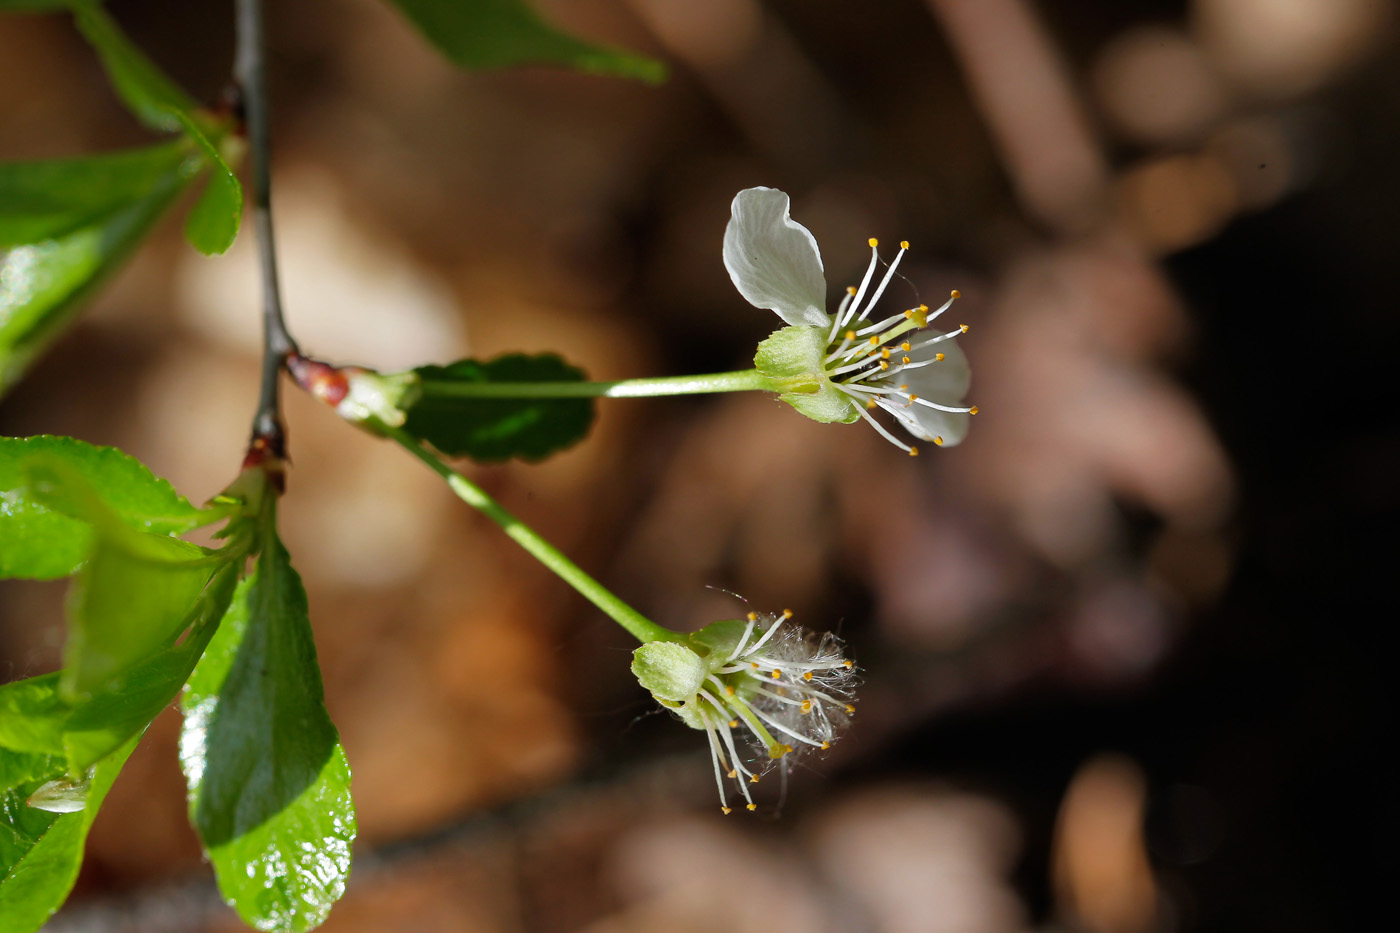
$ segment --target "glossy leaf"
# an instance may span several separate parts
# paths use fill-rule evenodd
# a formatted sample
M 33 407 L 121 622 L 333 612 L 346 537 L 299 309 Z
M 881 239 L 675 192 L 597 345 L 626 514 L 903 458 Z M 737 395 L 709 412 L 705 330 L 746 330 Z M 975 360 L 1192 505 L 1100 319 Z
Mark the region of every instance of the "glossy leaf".
M 229 611 L 190 680 L 182 704 L 186 717 L 181 738 L 181 760 L 189 786 L 190 815 L 213 865 L 224 897 L 248 923 L 262 930 L 304 931 L 317 927 L 343 893 L 349 872 L 355 824 L 348 765 L 325 707 L 304 590 L 274 529 L 268 526 L 255 573 L 239 585 Z
M 114 751 L 132 736 L 140 734 L 158 714 L 172 702 L 186 683 L 229 607 L 238 578 L 239 560 L 224 564 L 210 581 L 187 619 L 190 628 L 184 638 L 142 660 L 80 704 L 63 721 L 63 746 L 66 753 L 70 772 L 80 772 Z
M 153 193 L 173 175 L 192 172 L 199 163 L 182 141 L 85 157 L 22 162 L 0 163 L 0 248 L 57 238 L 94 223 Z
M 586 73 L 635 78 L 654 83 L 664 80 L 667 71 L 663 63 L 634 54 L 593 45 L 556 30 L 544 22 L 523 0 L 391 0 L 432 45 L 454 63 L 464 68 L 481 69 L 530 64 L 552 64 L 568 66 Z
M 131 669 L 173 642 L 183 631 L 214 569 L 202 548 L 179 539 L 134 532 L 121 525 L 98 526 L 96 543 L 69 596 L 69 630 L 64 655 L 65 666 L 61 684 L 66 699 L 77 700 L 97 692 L 111 680 L 131 673 Z
M 201 147 L 211 168 L 211 176 L 204 191 L 187 218 L 185 233 L 188 241 L 206 255 L 221 254 L 231 246 L 239 229 L 243 199 L 241 184 L 217 148 L 197 123 L 186 113 L 177 111 L 176 116 L 188 136 Z
M 117 268 L 184 187 L 189 175 L 176 168 L 160 178 L 143 197 L 53 239 L 17 246 L 0 255 L 0 394 L 20 378 L 27 366 L 67 325 L 78 302 Z
M 0 774 L 15 782 L 0 785 L 0 929 L 7 933 L 30 933 L 42 926 L 65 900 L 77 877 L 87 834 L 105 796 L 137 742 L 134 738 L 117 752 L 94 767 L 86 792 L 82 811 L 59 814 L 35 808 L 25 802 L 47 781 L 63 778 L 62 759 L 49 759 L 0 747 Z
M 553 355 L 512 354 L 484 362 L 462 360 L 445 367 L 427 366 L 416 369 L 424 390 L 406 409 L 405 430 L 451 456 L 467 456 L 484 463 L 512 458 L 539 460 L 580 441 L 588 432 L 595 414 L 592 399 L 507 399 L 469 398 L 433 393 L 432 386 L 460 383 L 561 382 L 584 380 L 584 372 Z
M 219 513 L 197 508 L 177 493 L 167 481 L 153 475 L 141 462 L 112 447 L 97 446 L 72 438 L 45 435 L 27 438 L 0 438 L 0 578 L 52 579 L 72 574 L 89 553 L 93 540 L 91 495 L 97 495 L 102 508 L 128 527 L 155 534 L 180 534 L 216 518 Z M 53 465 L 58 464 L 81 482 L 78 491 L 54 476 Z M 48 478 L 37 487 L 32 486 L 29 467 L 35 463 Z
M 131 42 L 95 0 L 74 0 L 71 4 L 75 21 L 79 29 L 97 51 L 118 95 L 135 116 L 152 129 L 171 132 L 182 129 L 180 115 L 192 113 L 198 106 L 197 102 L 175 84 Z
M 70 710 L 58 694 L 59 673 L 53 673 L 0 685 L 0 749 L 47 755 L 60 755 L 64 754 L 63 737 L 63 724 Z

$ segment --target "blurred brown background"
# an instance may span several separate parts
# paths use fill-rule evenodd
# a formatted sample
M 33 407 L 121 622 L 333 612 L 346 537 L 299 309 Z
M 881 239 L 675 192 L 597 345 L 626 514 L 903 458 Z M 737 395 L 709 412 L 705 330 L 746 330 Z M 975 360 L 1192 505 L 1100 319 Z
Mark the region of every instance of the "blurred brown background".
M 287 400 L 294 461 L 283 531 L 309 589 L 329 701 L 353 765 L 362 837 L 351 888 L 328 931 L 947 931 L 1355 930 L 1385 883 L 1380 859 L 1396 838 L 1380 766 L 1393 664 L 1376 644 L 1395 567 L 1394 361 L 1400 97 L 1396 7 L 1386 0 L 886 0 L 555 0 L 542 8 L 567 29 L 667 58 L 675 76 L 661 88 L 535 69 L 489 75 L 456 73 L 375 0 L 314 0 L 271 9 L 276 216 L 291 325 L 311 353 L 389 368 L 513 350 L 558 350 L 600 379 L 740 368 L 776 320 L 738 297 L 719 259 L 732 194 L 756 183 L 783 188 L 821 245 L 833 293 L 863 269 L 866 237 L 912 241 L 901 298 L 960 289 L 979 416 L 965 445 L 910 461 L 863 427 L 818 426 L 760 396 L 605 403 L 590 440 L 546 464 L 471 469 L 496 496 L 653 619 L 686 630 L 744 610 L 724 589 L 844 636 L 866 673 L 858 724 L 827 758 L 794 775 L 780 819 L 719 815 L 700 737 L 652 711 L 627 669 L 628 637 L 463 507 L 423 469 L 296 394 Z M 199 257 L 168 221 L 67 338 L 0 407 L 4 434 L 63 433 L 124 448 L 197 500 L 217 492 L 237 471 L 257 390 L 255 271 L 248 233 L 226 258 Z M 78 891 L 51 930 L 232 930 L 186 822 L 170 711 L 133 756 L 94 830 Z M 0 19 L 0 159 L 79 154 L 147 141 L 114 99 L 92 54 L 62 16 Z M 230 4 L 115 0 L 109 6 L 137 41 L 201 97 L 215 99 L 229 74 Z M 54 669 L 63 637 L 61 585 L 0 585 L 0 680 Z

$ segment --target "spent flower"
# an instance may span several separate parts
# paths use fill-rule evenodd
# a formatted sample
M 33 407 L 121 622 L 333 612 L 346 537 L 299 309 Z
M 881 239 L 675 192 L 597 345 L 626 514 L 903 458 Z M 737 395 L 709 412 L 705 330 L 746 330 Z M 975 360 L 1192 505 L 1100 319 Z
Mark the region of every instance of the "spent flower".
M 664 707 L 674 712 L 685 724 L 706 733 L 723 813 L 730 814 L 726 779 L 734 782 L 749 811 L 756 808 L 749 785 L 758 782 L 762 773 L 775 762 L 808 752 L 828 749 L 856 710 L 851 700 L 856 678 L 855 664 L 844 656 L 842 641 L 832 634 L 815 634 L 791 622 L 791 611 L 776 614 L 749 613 L 746 619 L 718 621 L 680 641 L 650 641 L 635 650 L 632 668 L 642 686 Z
M 954 339 L 967 331 L 967 325 L 929 335 L 925 329 L 951 307 L 960 294 L 956 291 L 935 311 L 922 304 L 876 320 L 871 314 L 892 280 L 909 244 L 905 241 L 879 281 L 874 279 L 881 262 L 877 239 L 870 239 L 871 261 L 858 287 L 849 286 L 835 314 L 826 312 L 826 279 L 818 245 L 809 230 L 791 219 L 789 195 L 772 188 L 760 187 L 741 190 L 734 199 L 723 247 L 723 260 L 738 291 L 753 305 L 775 311 L 787 325 L 762 342 L 754 359 L 757 370 L 791 388 L 779 396 L 806 416 L 818 421 L 851 423 L 863 417 L 884 438 L 914 456 L 918 449 L 900 440 L 870 415 L 869 410 L 886 410 L 913 436 L 945 447 L 961 442 L 978 407 L 962 404 L 970 382 L 970 365 Z

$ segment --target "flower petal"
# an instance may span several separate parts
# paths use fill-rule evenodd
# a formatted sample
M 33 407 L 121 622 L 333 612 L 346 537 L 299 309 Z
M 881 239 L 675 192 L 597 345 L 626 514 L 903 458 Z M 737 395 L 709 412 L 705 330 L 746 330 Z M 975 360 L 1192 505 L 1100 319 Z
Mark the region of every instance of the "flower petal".
M 787 194 L 777 189 L 758 187 L 739 191 L 732 203 L 732 215 L 725 234 L 723 250 L 724 263 L 740 293 L 755 306 L 773 310 L 790 325 L 828 326 L 831 320 L 825 313 L 826 282 L 818 245 L 810 231 L 790 219 L 790 202 Z
M 945 341 L 915 352 L 915 356 L 926 359 L 942 352 L 945 360 L 892 376 L 887 382 L 908 384 L 910 391 L 921 398 L 947 406 L 961 406 L 970 383 L 970 367 L 966 356 L 954 341 Z M 914 436 L 930 442 L 941 436 L 943 447 L 956 445 L 964 438 L 968 430 L 970 418 L 969 414 L 945 412 L 912 403 L 908 408 L 896 407 L 891 411 L 903 427 Z
M 941 353 L 945 356 L 943 360 L 895 375 L 888 381 L 908 384 L 911 391 L 919 396 L 940 404 L 954 406 L 960 405 L 970 385 L 971 376 L 969 361 L 955 340 L 948 340 L 915 351 L 912 355 L 916 361 L 936 358 L 936 354 Z

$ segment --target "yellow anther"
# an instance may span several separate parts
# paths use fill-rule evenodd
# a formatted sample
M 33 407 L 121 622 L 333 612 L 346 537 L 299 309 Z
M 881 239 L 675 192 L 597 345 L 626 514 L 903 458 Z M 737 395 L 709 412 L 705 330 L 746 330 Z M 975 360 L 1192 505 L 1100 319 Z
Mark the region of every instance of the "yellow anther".
M 969 325 L 965 324 L 961 324 L 960 327 L 962 333 L 967 333 L 969 329 Z
M 848 659 L 843 661 L 844 666 L 848 669 L 852 669 L 854 661 Z
M 901 359 L 903 364 L 909 364 L 911 361 L 911 357 L 907 355 L 903 355 Z
M 906 340 L 900 344 L 900 349 L 906 352 L 912 351 L 912 346 L 911 342 Z
M 879 364 L 881 370 L 886 370 L 890 367 L 887 361 L 881 360 Z
M 751 662 L 751 666 L 756 669 L 759 668 L 759 664 L 756 662 Z
M 737 776 L 737 769 L 731 769 L 727 772 L 726 777 L 733 779 Z
M 808 671 L 803 673 L 803 679 L 810 682 L 813 676 L 813 672 Z
M 878 247 L 878 240 L 872 236 L 868 241 L 868 245 L 873 248 Z
M 868 342 L 870 346 L 878 346 L 880 341 L 878 335 L 872 335 Z
M 921 312 L 926 314 L 930 309 L 926 304 L 920 304 L 917 310 Z
M 877 401 L 872 397 L 866 404 L 866 408 L 872 410 L 878 407 Z
M 748 621 L 752 622 L 756 622 L 758 618 L 757 613 L 752 611 L 747 614 Z
M 780 669 L 773 669 L 771 673 L 772 678 L 777 679 L 781 678 L 781 673 Z
M 792 610 L 788 609 L 785 609 L 781 611 L 784 619 L 788 619 L 792 618 L 794 614 Z
M 908 399 L 912 402 L 917 400 L 919 396 L 916 394 L 910 394 Z
M 793 746 L 785 744 L 782 747 L 782 754 L 788 754 L 793 752 L 794 750 Z
M 822 746 L 821 744 L 821 749 L 825 750 L 830 749 L 831 745 L 829 741 L 823 741 Z
M 904 316 L 908 319 L 912 319 L 916 313 L 917 309 L 909 309 L 904 312 Z
M 978 406 L 973 405 L 969 410 L 969 414 L 974 415 L 978 414 L 979 410 Z
M 898 386 L 900 391 L 906 391 L 910 388 L 908 384 L 902 384 Z
M 911 446 L 909 450 L 909 456 L 914 457 L 918 456 L 919 452 L 917 447 Z
M 809 700 L 804 700 L 801 705 L 801 711 L 805 714 L 810 713 L 812 706 L 812 702 Z
M 756 810 L 756 803 L 750 803 L 746 805 L 746 809 L 750 811 Z
M 945 360 L 945 354 L 940 352 L 941 353 L 936 353 L 935 358 L 935 362 L 941 362 Z
M 759 775 L 751 775 L 749 782 L 752 783 L 759 783 Z
M 734 696 L 736 692 L 736 688 L 731 685 L 726 685 L 725 689 L 726 695 L 730 696 Z
M 906 250 L 910 248 L 910 244 L 906 239 L 900 242 L 901 249 Z
M 891 354 L 889 348 L 884 348 L 881 352 L 881 359 L 889 359 Z
M 955 300 L 962 297 L 960 290 L 955 289 L 950 292 L 950 297 Z
M 739 719 L 732 719 L 729 723 L 729 728 L 739 728 Z
M 729 815 L 732 811 L 732 809 L 726 806 L 722 806 L 721 808 L 723 815 Z
M 856 710 L 854 706 L 847 704 L 845 707 L 845 711 L 849 714 L 853 714 Z
M 857 291 L 856 287 L 852 286 L 847 286 L 847 291 L 849 295 L 854 296 Z
M 939 446 L 943 445 L 944 441 L 942 436 L 936 436 L 934 439 L 934 443 Z

